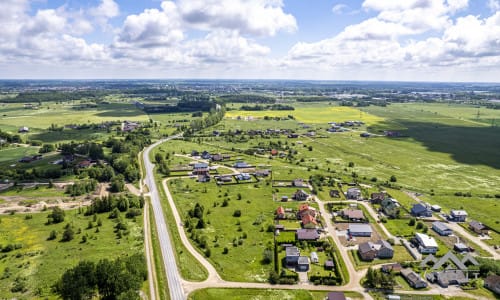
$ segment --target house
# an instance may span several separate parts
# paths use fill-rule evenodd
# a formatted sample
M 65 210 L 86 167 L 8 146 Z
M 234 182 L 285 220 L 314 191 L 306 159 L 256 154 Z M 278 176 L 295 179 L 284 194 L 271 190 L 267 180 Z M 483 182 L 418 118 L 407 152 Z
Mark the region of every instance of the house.
M 399 273 L 402 269 L 402 267 L 400 263 L 394 263 L 390 264 L 387 264 L 382 266 L 381 269 L 383 272 L 388 273 L 392 272 L 395 273 Z
M 392 258 L 394 254 L 394 250 L 392 246 L 388 242 L 383 240 L 380 240 L 374 243 L 370 242 L 361 243 L 358 247 L 358 252 L 360 256 L 363 260 L 372 260 L 375 258 Z
M 361 200 L 362 198 L 361 190 L 358 188 L 349 188 L 347 191 L 346 195 L 347 199 L 356 200 Z
M 346 209 L 342 211 L 342 216 L 351 222 L 363 222 L 366 220 L 364 216 L 363 211 L 358 209 Z
M 468 214 L 467 213 L 465 210 L 451 210 L 450 213 L 449 218 L 451 221 L 458 222 L 465 222 Z
M 300 256 L 298 259 L 297 265 L 296 267 L 296 271 L 305 272 L 307 272 L 309 269 L 309 258 L 306 256 Z
M 379 204 L 385 199 L 386 195 L 386 193 L 384 192 L 379 192 L 377 193 L 372 193 L 370 198 L 371 202 L 371 203 L 375 204 Z
M 500 276 L 498 275 L 490 275 L 484 279 L 484 287 L 490 290 L 499 295 L 500 295 Z
M 311 252 L 310 257 L 312 263 L 319 263 L 319 259 L 317 253 L 315 252 Z
M 303 179 L 294 179 L 292 182 L 292 186 L 297 187 L 306 187 L 308 186 L 304 183 Z
M 450 285 L 463 285 L 468 284 L 469 280 L 462 270 L 443 270 L 445 271 L 428 273 L 426 276 L 427 280 L 432 283 L 438 283 L 441 287 L 446 288 Z
M 239 174 L 238 174 L 234 177 L 239 181 L 244 181 L 251 180 L 251 178 L 250 174 L 246 173 L 241 173 Z
M 316 210 L 308 205 L 309 204 L 305 203 L 300 205 L 297 213 L 297 219 L 303 219 L 301 218 L 305 215 L 312 215 L 314 218 L 316 215 Z
M 303 190 L 298 190 L 293 194 L 292 199 L 293 199 L 297 201 L 304 201 L 308 199 L 309 195 L 308 193 L 307 193 Z
M 222 175 L 224 176 L 219 176 L 218 181 L 224 183 L 229 183 L 233 181 L 233 179 L 231 175 Z
M 440 235 L 443 236 L 447 236 L 452 234 L 452 230 L 445 224 L 439 221 L 436 221 L 432 223 L 432 229 Z
M 480 222 L 476 221 L 470 221 L 468 225 L 469 225 L 469 229 L 474 232 L 481 235 L 488 235 L 488 230 L 485 225 Z
M 18 131 L 18 133 L 25 133 L 29 132 L 29 128 L 25 126 L 21 127 L 20 127 Z
M 441 212 L 441 208 L 442 209 L 439 205 L 432 205 L 431 208 L 432 211 L 435 212 Z
M 87 159 L 88 160 L 84 160 L 80 162 L 77 166 L 79 168 L 85 168 L 90 167 L 92 163 L 91 162 L 91 161 Z
M 216 162 L 223 161 L 224 158 L 223 157 L 221 154 L 216 154 L 212 155 L 210 159 L 211 159 L 212 162 Z
M 399 216 L 400 212 L 400 206 L 396 199 L 390 198 L 384 198 L 381 202 L 381 209 L 384 213 L 386 215 L 392 218 L 396 218 Z
M 29 163 L 33 161 L 33 158 L 29 156 L 25 156 L 27 157 L 22 157 L 22 158 L 18 160 L 18 162 L 27 163 Z
M 232 166 L 235 168 L 248 168 L 251 166 L 249 165 L 245 162 L 241 161 L 237 162 Z
M 299 136 L 299 135 L 295 133 L 292 133 L 288 135 L 288 138 L 298 138 Z
M 432 215 L 432 211 L 430 208 L 423 204 L 419 203 L 415 204 L 414 204 L 410 211 L 413 216 L 418 217 L 431 217 Z
M 372 229 L 370 225 L 368 224 L 349 224 L 348 231 L 349 234 L 352 238 L 352 236 L 365 237 L 370 237 L 372 233 Z
M 255 171 L 255 176 L 260 177 L 266 177 L 270 175 L 270 170 L 264 169 L 263 170 L 259 170 Z
M 314 229 L 316 228 L 318 224 L 315 217 L 310 214 L 304 214 L 301 219 L 303 229 L 304 228 L 310 229 Z
M 288 200 L 288 196 L 282 196 L 281 198 L 281 202 L 287 202 Z
M 138 123 L 129 121 L 125 121 L 122 123 L 122 127 L 121 127 L 123 132 L 129 132 L 134 130 L 138 128 L 141 125 Z
M 419 248 L 420 253 L 426 254 L 431 253 L 436 253 L 438 249 L 438 246 L 434 238 L 422 233 L 416 233 L 415 236 L 416 239 L 419 244 L 418 250 Z
M 197 150 L 193 150 L 191 153 L 192 158 L 193 157 L 198 156 L 200 155 L 198 151 Z
M 286 216 L 284 208 L 281 206 L 279 206 L 276 211 L 276 218 L 279 219 L 286 219 Z
M 193 169 L 192 174 L 195 175 L 208 175 L 209 173 L 209 168 L 207 163 L 195 163 Z
M 316 229 L 298 229 L 296 232 L 296 236 L 297 240 L 302 241 L 314 241 L 319 239 L 319 235 Z
M 208 151 L 204 150 L 201 155 L 201 158 L 204 159 L 210 159 L 211 157 L 211 155 Z
M 460 253 L 464 252 L 468 252 L 469 251 L 469 247 L 463 243 L 455 243 L 454 246 L 454 250 Z
M 340 192 L 337 190 L 330 190 L 329 193 L 330 197 L 335 198 L 339 198 L 340 196 Z
M 271 155 L 274 156 L 278 155 L 278 150 L 274 149 L 273 148 L 270 152 Z
M 346 300 L 346 298 L 343 292 L 329 292 L 327 295 L 327 296 L 326 300 Z
M 326 260 L 324 264 L 325 271 L 326 270 L 333 270 L 334 268 L 334 264 L 333 260 Z
M 285 262 L 288 267 L 294 267 L 297 265 L 299 257 L 300 257 L 300 253 L 299 249 L 295 246 L 290 246 L 285 248 L 286 255 L 285 258 Z
M 198 182 L 203 182 L 201 183 L 208 182 L 209 182 L 211 178 L 209 178 L 211 177 L 207 174 L 203 175 L 198 175 Z
M 427 287 L 427 283 L 417 274 L 409 268 L 401 270 L 401 274 L 409 284 L 412 288 L 418 289 Z

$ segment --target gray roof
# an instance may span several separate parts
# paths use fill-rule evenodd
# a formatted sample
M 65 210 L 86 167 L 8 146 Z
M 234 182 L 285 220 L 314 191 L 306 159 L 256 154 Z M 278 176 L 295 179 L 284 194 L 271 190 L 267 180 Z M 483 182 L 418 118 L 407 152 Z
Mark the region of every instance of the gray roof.
M 309 264 L 309 258 L 306 256 L 300 256 L 298 259 L 298 263 L 299 265 L 302 264 Z
M 298 248 L 294 246 L 290 247 L 286 247 L 286 256 L 299 256 L 300 254 L 300 252 Z
M 393 248 L 391 244 L 385 240 L 380 240 L 375 243 L 382 245 L 382 247 L 383 247 L 393 250 Z
M 368 242 L 366 242 L 358 245 L 358 251 L 361 253 L 366 253 L 371 251 L 375 249 L 372 248 L 372 243 Z
M 349 229 L 348 227 L 349 232 L 370 232 L 371 234 L 372 230 L 372 229 L 370 225 L 368 224 L 349 224 Z
M 470 223 L 469 221 L 469 226 L 470 226 L 478 230 L 482 230 L 485 229 L 484 223 L 483 225 L 481 222 L 475 221 L 471 221 Z
M 467 212 L 464 210 L 451 210 L 450 214 L 454 216 L 467 216 Z
M 315 240 L 319 238 L 319 235 L 316 229 L 299 229 L 296 231 L 297 235 L 297 239 L 302 240 Z
M 467 268 L 457 257 L 452 251 L 450 251 L 447 253 L 436 262 L 432 269 L 436 270 L 437 269 L 438 269 L 446 262 L 450 260 L 455 264 L 458 269 L 463 270 L 467 269 Z
M 436 221 L 432 223 L 433 227 L 437 228 L 439 230 L 443 231 L 448 230 L 452 230 L 447 226 L 445 226 L 447 225 L 439 221 Z

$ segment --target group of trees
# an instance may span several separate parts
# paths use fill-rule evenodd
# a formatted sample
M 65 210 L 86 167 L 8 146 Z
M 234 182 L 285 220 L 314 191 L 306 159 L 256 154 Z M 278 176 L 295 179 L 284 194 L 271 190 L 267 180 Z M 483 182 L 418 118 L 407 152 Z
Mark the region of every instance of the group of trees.
M 96 190 L 97 186 L 97 184 L 96 180 L 92 179 L 88 180 L 84 180 L 78 181 L 71 185 L 67 185 L 66 189 L 66 193 L 73 197 L 75 196 L 79 196 L 85 194 L 90 193 Z
M 110 195 L 99 198 L 93 198 L 91 205 L 87 206 L 86 210 L 85 215 L 90 215 L 102 213 L 112 212 L 116 208 L 121 212 L 126 212 L 130 209 L 142 209 L 144 205 L 144 198 L 131 195 L 120 195 L 118 196 L 114 195 Z
M 267 103 L 272 104 L 276 102 L 276 99 L 272 97 L 262 95 L 250 94 L 238 94 L 234 95 L 223 95 L 219 97 L 222 101 L 227 103 L 231 102 L 236 103 Z
M 218 110 L 212 110 L 209 115 L 202 119 L 196 119 L 192 121 L 191 122 L 188 128 L 183 128 L 181 129 L 185 130 L 184 135 L 187 136 L 202 129 L 212 126 L 220 122 L 223 118 L 225 114 L 225 108 L 223 107 Z
M 139 291 L 143 282 L 147 279 L 147 269 L 145 259 L 142 254 L 135 254 L 130 256 L 113 260 L 103 259 L 96 263 L 91 261 L 86 260 L 80 261 L 78 265 L 64 272 L 61 278 L 53 287 L 54 291 L 63 299 L 73 300 L 88 299 L 129 300 L 140 299 Z
M 289 105 L 278 104 L 274 104 L 272 105 L 264 105 L 266 106 L 260 105 L 253 105 L 255 106 L 244 105 L 239 108 L 240 110 L 249 111 L 255 111 L 274 110 L 295 110 L 295 108 L 293 106 Z
M 393 273 L 387 273 L 383 272 L 379 269 L 374 269 L 370 267 L 367 272 L 364 283 L 366 287 L 372 288 L 376 288 L 387 289 L 392 290 L 396 284 L 395 277 Z

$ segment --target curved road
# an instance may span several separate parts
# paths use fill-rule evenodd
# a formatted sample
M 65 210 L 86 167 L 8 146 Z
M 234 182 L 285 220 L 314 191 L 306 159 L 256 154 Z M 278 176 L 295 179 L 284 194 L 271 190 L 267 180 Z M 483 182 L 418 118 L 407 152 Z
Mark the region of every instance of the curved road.
M 171 299 L 176 300 L 187 299 L 187 298 L 183 290 L 181 278 L 177 266 L 174 252 L 161 205 L 160 198 L 155 181 L 155 177 L 153 171 L 154 167 L 149 158 L 149 154 L 153 148 L 166 141 L 180 137 L 182 135 L 175 135 L 161 140 L 147 147 L 143 154 L 143 158 L 146 175 L 145 181 L 148 186 L 150 193 L 151 205 L 153 209 L 158 235 L 159 242 L 164 265 L 166 272 L 170 297 Z

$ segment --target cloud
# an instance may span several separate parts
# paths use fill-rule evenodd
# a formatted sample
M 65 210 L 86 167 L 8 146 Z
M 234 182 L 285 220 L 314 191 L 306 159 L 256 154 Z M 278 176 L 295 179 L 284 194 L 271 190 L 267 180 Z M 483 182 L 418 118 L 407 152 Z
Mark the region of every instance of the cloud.
M 500 9 L 500 1 L 498 0 L 489 0 L 487 6 L 488 4 L 489 9 L 494 12 L 499 11 Z
M 257 0 L 253 1 L 245 0 L 180 0 L 178 6 L 183 19 L 189 25 L 206 30 L 218 29 L 235 30 L 243 34 L 247 34 L 259 36 L 273 36 L 279 31 L 293 32 L 298 28 L 294 16 L 283 11 L 283 2 L 274 0 Z
M 348 6 L 344 4 L 337 4 L 333 6 L 332 11 L 335 14 L 342 14 L 347 7 L 348 9 Z
M 118 16 L 120 13 L 119 5 L 113 0 L 101 0 L 101 3 L 96 7 L 90 8 L 88 12 L 103 29 L 110 29 L 108 24 L 108 20 Z

